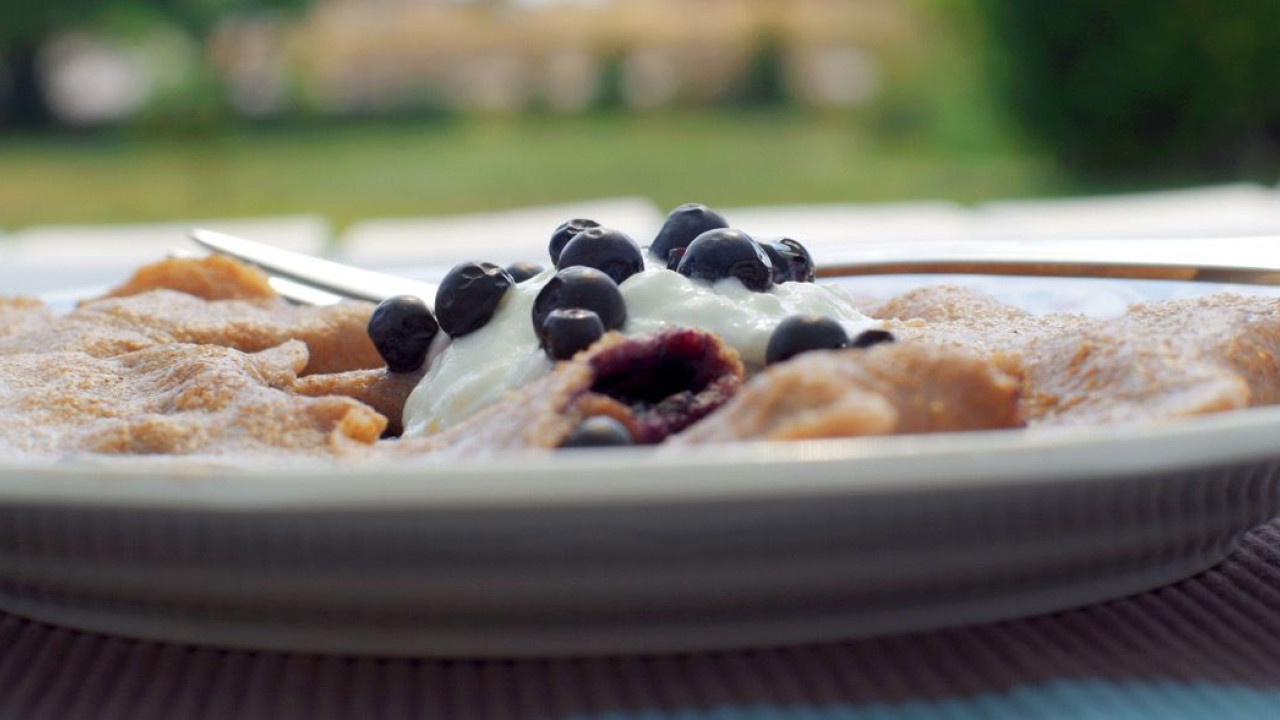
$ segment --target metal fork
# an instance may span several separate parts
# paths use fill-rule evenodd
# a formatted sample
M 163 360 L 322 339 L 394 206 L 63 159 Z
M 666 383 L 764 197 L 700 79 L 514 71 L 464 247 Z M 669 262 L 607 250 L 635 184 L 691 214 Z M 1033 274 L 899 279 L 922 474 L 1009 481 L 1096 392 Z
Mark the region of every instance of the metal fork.
M 819 276 L 830 277 L 876 274 L 935 273 L 1128 278 L 1280 285 L 1280 237 L 1261 237 L 1086 240 L 881 242 L 854 242 L 843 248 L 813 252 Z M 377 302 L 398 294 L 417 295 L 431 305 L 437 292 L 434 284 L 353 267 L 213 231 L 195 229 L 190 238 L 212 252 L 232 256 L 260 268 L 272 276 L 328 293 L 334 298 L 351 298 Z M 301 302 L 316 303 L 315 296 Z

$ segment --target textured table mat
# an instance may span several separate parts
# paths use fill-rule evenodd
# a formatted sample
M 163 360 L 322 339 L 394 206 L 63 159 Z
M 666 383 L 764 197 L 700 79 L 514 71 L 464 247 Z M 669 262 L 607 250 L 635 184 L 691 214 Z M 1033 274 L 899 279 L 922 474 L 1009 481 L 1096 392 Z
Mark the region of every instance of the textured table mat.
M 0 718 L 131 718 L 468 718 L 681 719 L 793 718 L 797 720 L 944 718 L 1280 718 L 1280 523 L 1279 519 L 1248 534 L 1226 562 L 1194 578 L 1138 596 L 1049 616 L 904 636 L 753 651 L 642 657 L 501 661 L 392 660 L 228 651 L 135 641 L 76 632 L 0 614 Z

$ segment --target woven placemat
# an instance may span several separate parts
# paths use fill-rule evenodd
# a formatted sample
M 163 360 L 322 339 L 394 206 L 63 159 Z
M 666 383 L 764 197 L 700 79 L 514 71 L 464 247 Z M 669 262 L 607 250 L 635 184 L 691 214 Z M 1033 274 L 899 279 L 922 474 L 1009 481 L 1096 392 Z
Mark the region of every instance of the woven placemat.
M 1048 616 L 904 636 L 750 651 L 662 656 L 503 661 L 390 660 L 216 650 L 99 636 L 0 615 L 0 718 L 389 718 L 720 718 L 1001 718 L 1280 717 L 1280 519 L 1250 532 L 1227 561 L 1197 577 L 1134 597 Z

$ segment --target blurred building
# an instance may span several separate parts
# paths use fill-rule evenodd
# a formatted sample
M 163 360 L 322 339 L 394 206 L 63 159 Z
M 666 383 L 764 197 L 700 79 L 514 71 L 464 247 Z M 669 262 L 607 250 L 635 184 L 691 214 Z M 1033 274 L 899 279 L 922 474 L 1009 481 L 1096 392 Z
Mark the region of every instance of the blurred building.
M 923 19 L 906 0 L 318 0 L 299 16 L 269 14 L 228 16 L 212 32 L 202 53 L 197 41 L 170 28 L 159 28 L 144 39 L 125 43 L 77 30 L 53 38 L 42 50 L 43 81 L 55 113 L 66 124 L 98 124 L 124 120 L 164 94 L 182 96 L 183 76 L 200 81 L 211 66 L 238 112 L 255 117 L 292 113 L 375 115 L 435 108 L 506 114 L 532 109 L 573 114 L 604 103 L 639 110 L 732 103 L 754 92 L 816 107 L 853 107 L 869 101 L 886 81 L 886 67 L 921 38 Z M 186 91 L 188 99 L 210 91 L 207 83 Z
M 846 107 L 868 101 L 882 81 L 882 57 L 917 33 L 916 20 L 902 0 L 522 0 L 518 2 L 451 2 L 447 0 L 321 0 L 302 19 L 242 18 L 226 21 L 211 40 L 212 58 L 229 83 L 234 101 L 246 114 L 269 114 L 300 103 L 320 112 L 372 114 L 432 106 L 505 113 L 534 107 L 569 113 L 585 110 L 612 92 L 620 104 L 637 109 L 713 104 L 733 99 L 753 72 L 776 72 L 789 98 L 808 105 Z

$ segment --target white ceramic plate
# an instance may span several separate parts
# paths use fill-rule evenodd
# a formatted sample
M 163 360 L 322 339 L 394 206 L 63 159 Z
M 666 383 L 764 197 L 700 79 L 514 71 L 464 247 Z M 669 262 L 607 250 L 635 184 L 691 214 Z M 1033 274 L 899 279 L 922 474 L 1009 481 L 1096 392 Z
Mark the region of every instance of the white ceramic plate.
M 836 639 L 1006 618 L 1060 609 L 1136 592 L 1193 574 L 1222 559 L 1243 532 L 1280 511 L 1280 408 L 1263 408 L 1153 426 L 998 432 L 737 446 L 686 451 L 609 450 L 517 457 L 481 464 L 241 471 L 195 466 L 179 471 L 143 462 L 0 466 L 0 609 L 49 622 L 129 636 L 226 646 L 350 653 L 455 656 L 536 655 L 708 649 Z

